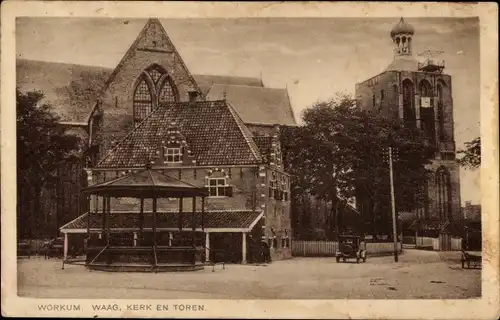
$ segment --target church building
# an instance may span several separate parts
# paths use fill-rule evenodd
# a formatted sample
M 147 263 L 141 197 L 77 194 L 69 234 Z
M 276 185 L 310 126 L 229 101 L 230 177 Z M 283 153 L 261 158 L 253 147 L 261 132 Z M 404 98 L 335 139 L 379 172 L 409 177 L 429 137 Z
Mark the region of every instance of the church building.
M 270 246 L 272 259 L 285 259 L 291 257 L 290 178 L 283 168 L 279 137 L 279 125 L 296 125 L 287 90 L 265 87 L 261 79 L 226 76 L 195 75 L 191 73 L 158 19 L 150 19 L 115 68 L 111 70 L 103 68 L 24 60 L 17 61 L 18 85 L 22 91 L 41 90 L 63 120 L 62 124 L 70 127 L 86 141 L 85 161 L 80 169 L 86 181 L 77 184 L 88 186 L 110 180 L 148 168 L 198 187 L 206 188 L 209 194 L 204 203 L 206 246 L 215 251 L 226 250 L 225 259 L 229 262 L 247 262 L 246 244 L 265 240 Z M 100 84 L 97 99 L 76 103 L 64 88 L 83 80 L 78 75 L 82 72 L 92 80 L 98 73 L 106 75 L 106 81 Z M 138 213 L 139 207 L 137 199 L 120 198 L 111 200 L 111 210 L 117 221 L 110 221 L 114 228 L 119 231 L 127 217 Z M 158 204 L 158 213 L 164 215 L 158 227 L 166 229 L 178 215 L 179 200 L 183 208 L 191 208 L 191 199 L 162 199 Z M 81 238 L 87 232 L 85 212 L 59 227 L 66 240 Z M 101 204 L 94 198 L 74 200 L 51 210 L 69 210 L 81 201 L 85 202 L 88 210 L 94 210 Z M 174 240 L 180 234 L 169 232 L 166 237 Z M 71 198 L 76 199 L 81 188 L 77 187 Z M 181 213 L 190 216 L 190 209 L 186 209 Z M 151 205 L 146 201 L 144 205 L 146 212 Z M 133 239 L 132 231 L 128 239 Z
M 422 130 L 426 140 L 436 150 L 428 167 L 432 172 L 426 184 L 420 187 L 427 199 L 422 207 L 416 210 L 417 217 L 423 220 L 437 220 L 443 222 L 456 220 L 460 219 L 460 193 L 459 166 L 455 158 L 456 151 L 455 147 L 452 88 L 452 78 L 444 72 L 445 66 L 443 61 L 437 61 L 430 56 L 425 62 L 420 62 L 414 57 L 413 46 L 413 40 L 416 33 L 414 27 L 402 19 L 393 27 L 390 33 L 394 48 L 394 58 L 385 71 L 363 82 L 356 84 L 356 102 L 359 107 L 366 110 L 375 110 L 389 117 L 402 120 L 405 125 L 416 127 Z

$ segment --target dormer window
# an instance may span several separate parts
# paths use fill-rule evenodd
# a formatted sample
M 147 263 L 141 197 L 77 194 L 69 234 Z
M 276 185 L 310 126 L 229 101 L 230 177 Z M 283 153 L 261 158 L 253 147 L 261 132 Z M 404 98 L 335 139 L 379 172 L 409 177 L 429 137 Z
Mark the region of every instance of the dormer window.
M 164 155 L 166 163 L 181 163 L 182 161 L 182 151 L 180 147 L 168 147 L 166 148 L 165 149 L 165 153 Z

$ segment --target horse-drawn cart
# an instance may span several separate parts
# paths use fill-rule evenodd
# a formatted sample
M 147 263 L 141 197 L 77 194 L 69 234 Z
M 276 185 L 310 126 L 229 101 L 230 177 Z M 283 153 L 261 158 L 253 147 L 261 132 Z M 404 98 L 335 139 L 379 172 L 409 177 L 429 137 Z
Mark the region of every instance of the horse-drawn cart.
M 465 268 L 465 265 L 467 265 L 467 268 L 474 267 L 481 267 L 482 260 L 481 255 L 473 254 L 474 253 L 469 253 L 463 250 L 462 251 L 462 256 L 461 260 L 462 268 Z

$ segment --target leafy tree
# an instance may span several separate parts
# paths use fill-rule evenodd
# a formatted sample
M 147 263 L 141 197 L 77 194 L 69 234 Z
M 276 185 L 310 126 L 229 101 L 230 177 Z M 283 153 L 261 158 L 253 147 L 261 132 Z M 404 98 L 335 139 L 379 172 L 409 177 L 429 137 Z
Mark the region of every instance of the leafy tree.
M 280 131 L 280 139 L 283 161 L 286 172 L 291 175 L 290 187 L 291 197 L 291 210 L 292 228 L 295 237 L 303 239 L 308 239 L 312 237 L 313 231 L 313 227 L 311 223 L 311 210 L 310 183 L 311 177 L 308 170 L 305 170 L 308 159 L 307 153 L 308 147 L 308 138 L 306 135 L 306 130 L 301 126 L 294 127 L 290 126 L 281 126 Z
M 17 151 L 17 169 L 18 231 L 22 237 L 38 236 L 42 229 L 41 210 L 41 196 L 43 188 L 54 184 L 57 180 L 56 171 L 64 161 L 76 156 L 81 146 L 81 141 L 79 137 L 67 133 L 65 128 L 57 124 L 59 119 L 52 111 L 52 107 L 42 102 L 43 93 L 37 91 L 24 93 L 16 90 Z
M 470 141 L 465 143 L 465 150 L 460 150 L 456 153 L 464 155 L 458 159 L 458 163 L 462 166 L 469 169 L 476 169 L 480 167 L 481 161 L 481 145 L 480 136 Z
M 303 113 L 303 125 L 294 129 L 293 134 L 281 139 L 284 152 L 286 170 L 292 174 L 293 191 L 303 194 L 309 194 L 326 201 L 330 202 L 330 213 L 327 217 L 326 227 L 330 237 L 343 230 L 333 230 L 332 226 L 342 229 L 349 224 L 359 224 L 360 220 L 347 223 L 346 219 L 353 219 L 339 214 L 339 206 L 345 205 L 345 199 L 356 197 L 364 218 L 369 221 L 372 229 L 390 233 L 390 201 L 389 168 L 386 160 L 388 147 L 391 146 L 395 152 L 394 170 L 397 211 L 410 211 L 422 205 L 424 191 L 422 187 L 427 179 L 425 166 L 433 149 L 427 147 L 420 131 L 415 128 L 403 127 L 401 123 L 392 119 L 357 109 L 354 100 L 348 96 L 339 96 L 335 99 L 317 103 Z M 386 227 L 380 230 L 376 225 Z

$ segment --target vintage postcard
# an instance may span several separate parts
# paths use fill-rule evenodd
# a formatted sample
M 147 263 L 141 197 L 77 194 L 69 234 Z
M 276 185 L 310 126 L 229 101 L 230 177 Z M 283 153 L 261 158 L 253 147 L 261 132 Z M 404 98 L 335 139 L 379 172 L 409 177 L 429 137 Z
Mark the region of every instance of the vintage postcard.
M 1 108 L 2 250 L 2 315 L 40 317 L 275 318 L 497 319 L 499 315 L 498 52 L 497 6 L 493 4 L 338 2 L 249 3 L 207 2 L 6 2 L 2 4 Z

